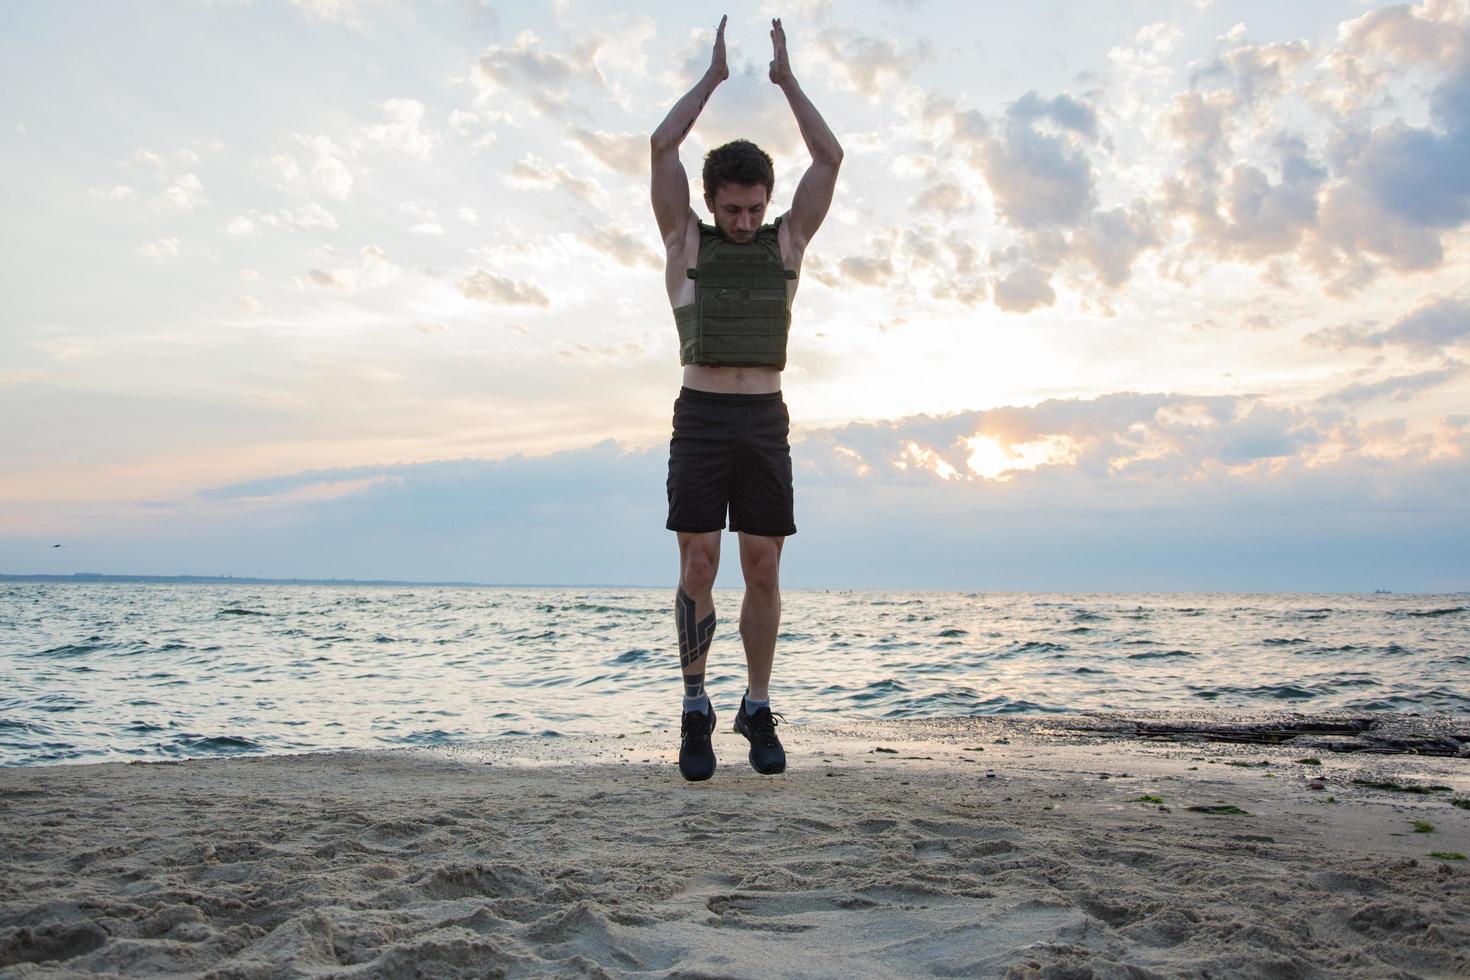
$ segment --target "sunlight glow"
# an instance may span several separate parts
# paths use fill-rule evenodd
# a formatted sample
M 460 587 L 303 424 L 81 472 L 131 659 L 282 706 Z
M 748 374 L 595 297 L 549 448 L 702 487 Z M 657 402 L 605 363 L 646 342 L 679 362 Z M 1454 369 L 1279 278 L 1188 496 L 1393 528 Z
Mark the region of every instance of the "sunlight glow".
M 1003 482 L 1010 480 L 1015 472 L 1050 464 L 1070 464 L 1076 461 L 1079 449 L 1077 442 L 1069 437 L 1061 435 L 1050 435 L 1035 440 L 1007 445 L 990 436 L 978 435 L 964 440 L 969 450 L 967 465 L 970 471 L 981 478 Z
M 931 470 L 943 480 L 959 479 L 963 477 L 956 468 L 931 449 L 919 446 L 916 442 L 907 441 L 903 453 L 894 463 L 900 469 L 908 469 L 911 464 L 914 468 Z

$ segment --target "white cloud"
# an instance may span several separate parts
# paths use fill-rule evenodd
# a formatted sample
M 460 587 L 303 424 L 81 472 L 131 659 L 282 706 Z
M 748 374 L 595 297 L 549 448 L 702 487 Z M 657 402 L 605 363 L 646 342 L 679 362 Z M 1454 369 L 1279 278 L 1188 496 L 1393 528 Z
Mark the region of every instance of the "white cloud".
M 600 186 L 595 180 L 575 176 L 564 164 L 548 162 L 532 154 L 528 154 L 514 164 L 510 172 L 503 180 L 510 186 L 522 189 L 561 189 L 588 203 L 599 203 L 606 199 Z
M 389 116 L 390 122 L 365 126 L 360 130 L 366 138 L 386 148 L 402 151 L 427 162 L 432 159 L 433 150 L 443 142 L 440 133 L 423 130 L 422 124 L 426 109 L 422 103 L 414 99 L 396 98 L 381 103 L 381 109 Z
M 293 183 L 301 179 L 301 169 L 293 156 L 287 153 L 275 153 L 270 158 L 270 162 L 283 179 Z
M 604 225 L 576 237 L 597 254 L 611 257 L 622 265 L 630 267 L 643 267 L 660 271 L 664 266 L 663 258 L 639 236 L 623 229 L 610 225 Z
M 533 283 L 515 281 L 506 277 L 476 269 L 457 283 L 458 290 L 467 299 L 501 305 L 527 305 L 545 307 L 550 306 L 550 300 L 542 290 Z
M 647 134 L 625 133 L 611 133 L 591 130 L 581 127 L 572 127 L 567 142 L 584 150 L 588 158 L 609 169 L 627 176 L 645 178 L 649 171 L 649 147 Z
M 346 280 L 333 273 L 312 267 L 308 272 L 308 278 L 311 283 L 317 286 L 349 294 L 354 291 L 352 285 Z
M 140 247 L 140 251 L 143 255 L 151 257 L 159 257 L 174 256 L 180 254 L 180 240 L 174 236 L 157 240 Z
M 293 5 L 303 10 L 311 17 L 318 20 L 341 23 L 360 30 L 366 27 L 366 21 L 363 15 L 364 1 L 360 0 L 290 0 Z
M 289 230 L 312 230 L 320 228 L 336 228 L 338 224 L 334 216 L 319 204 L 311 202 L 298 209 L 271 213 L 251 210 L 232 219 L 226 228 L 229 235 L 243 235 L 252 233 L 258 225 Z
M 374 245 L 361 247 L 358 253 L 359 260 L 356 266 L 339 267 L 328 270 L 313 268 L 308 271 L 308 281 L 313 285 L 351 295 L 388 285 L 399 277 L 402 270 L 382 249 Z
M 311 136 L 297 135 L 297 140 L 310 149 L 315 155 L 310 171 L 310 179 L 315 185 L 334 199 L 345 200 L 350 194 L 355 182 L 353 174 L 342 158 L 342 151 L 329 136 L 321 135 Z
M 818 33 L 805 53 L 825 73 L 844 88 L 858 93 L 875 102 L 890 94 L 893 84 L 906 80 L 915 68 L 932 57 L 932 45 L 926 40 L 920 39 L 907 48 L 900 47 L 895 41 L 844 28 L 829 28 Z
M 169 188 L 164 192 L 164 200 L 172 207 L 179 210 L 191 210 L 204 202 L 203 185 L 194 174 L 190 173 L 176 178 Z

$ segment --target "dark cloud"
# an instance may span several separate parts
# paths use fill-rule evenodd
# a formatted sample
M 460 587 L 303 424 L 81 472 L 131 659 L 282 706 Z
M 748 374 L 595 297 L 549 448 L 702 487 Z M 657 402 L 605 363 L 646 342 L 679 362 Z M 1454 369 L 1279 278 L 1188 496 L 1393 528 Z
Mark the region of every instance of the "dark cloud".
M 1095 211 L 1087 224 L 1078 230 L 1071 243 L 1072 254 L 1095 269 L 1100 280 L 1109 287 L 1118 288 L 1125 284 L 1131 275 L 1133 263 L 1143 251 L 1158 247 L 1161 243 L 1150 208 L 1142 202 L 1136 202 L 1132 207 Z
M 1337 408 L 1271 405 L 1255 397 L 1122 393 L 1091 399 L 1063 399 L 939 417 L 922 416 L 799 433 L 795 446 L 799 563 L 792 563 L 788 587 L 979 587 L 979 569 L 993 569 L 993 588 L 1143 588 L 1145 579 L 1176 588 L 1370 588 L 1418 579 L 1385 580 L 1385 556 L 1411 550 L 1415 574 L 1461 575 L 1470 533 L 1446 516 L 1461 506 L 1470 471 L 1470 417 L 1443 420 L 1456 452 L 1435 454 L 1397 419 L 1361 427 Z M 216 516 L 181 529 L 181 522 L 201 518 L 169 511 L 165 531 L 149 533 L 155 557 L 175 534 L 180 556 L 206 548 L 227 568 L 266 553 L 298 574 L 546 583 L 662 583 L 676 545 L 663 529 L 666 445 L 630 453 L 608 442 L 548 455 L 311 470 L 205 490 L 199 496 Z M 1071 460 L 1017 472 L 1012 480 L 942 479 L 929 469 L 894 465 L 911 445 L 965 473 L 966 437 L 985 434 L 1007 445 L 1058 436 L 1076 446 Z M 351 491 L 327 500 L 293 493 L 333 483 Z M 1390 466 L 1372 452 L 1374 445 L 1412 447 Z M 739 586 L 738 563 L 728 562 L 722 585 Z M 1326 444 L 1339 451 L 1316 460 L 1309 454 Z M 1301 563 L 1326 548 L 1332 561 Z M 248 511 L 232 504 L 254 497 Z
M 1024 121 L 1048 119 L 1060 127 L 1072 131 L 1089 140 L 1097 139 L 1097 117 L 1092 107 L 1075 99 L 1064 93 L 1047 100 L 1043 99 L 1033 90 L 1024 95 L 1009 107 L 1008 116 L 1013 120 Z
M 1374 382 L 1358 383 L 1346 386 L 1328 395 L 1325 401 L 1354 406 L 1381 399 L 1408 401 L 1425 391 L 1438 387 L 1465 376 L 1467 366 L 1458 362 L 1449 362 L 1440 368 L 1408 375 L 1398 375 Z
M 1080 224 L 1096 204 L 1095 177 L 1083 144 L 1095 137 L 1095 120 L 1090 109 L 1063 94 L 1049 101 L 1029 92 L 1009 108 L 1005 128 L 984 143 L 980 165 L 995 198 L 998 212 L 1011 224 L 1022 229 Z M 1039 119 L 1049 119 L 1074 136 L 1044 132 L 1034 125 Z
M 1307 343 L 1339 350 L 1354 348 L 1376 349 L 1389 345 L 1400 346 L 1419 356 L 1431 356 L 1443 353 L 1470 340 L 1470 302 L 1456 297 L 1442 297 L 1431 300 L 1398 318 L 1387 328 L 1375 329 L 1372 324 L 1342 325 L 1313 332 L 1304 338 Z
M 1435 268 L 1444 260 L 1443 232 L 1463 227 L 1470 218 L 1470 67 L 1470 21 L 1447 4 L 1426 3 L 1416 7 L 1397 7 L 1374 11 L 1343 26 L 1343 40 L 1333 56 L 1352 100 L 1376 99 L 1393 73 L 1426 72 L 1439 78 L 1429 92 L 1429 126 L 1411 125 L 1399 117 L 1376 127 L 1346 123 L 1334 146 L 1335 180 L 1322 195 L 1320 223 L 1310 256 L 1321 273 L 1330 274 L 1343 265 L 1357 273 L 1337 284 L 1338 292 L 1350 291 L 1373 279 L 1379 261 L 1399 271 Z
M 993 291 L 995 306 L 1010 312 L 1025 313 L 1037 308 L 1050 306 L 1055 303 L 1056 293 L 1050 282 L 1051 271 L 1029 262 L 1021 262 L 1003 277 L 995 281 Z

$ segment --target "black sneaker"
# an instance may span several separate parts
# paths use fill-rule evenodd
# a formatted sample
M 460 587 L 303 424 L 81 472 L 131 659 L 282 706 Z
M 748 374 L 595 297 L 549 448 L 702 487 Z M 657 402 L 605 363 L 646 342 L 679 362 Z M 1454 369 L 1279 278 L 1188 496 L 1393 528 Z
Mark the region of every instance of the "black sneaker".
M 762 707 L 752 715 L 747 713 L 744 695 L 734 723 L 734 730 L 748 739 L 751 745 L 749 756 L 750 765 L 759 773 L 768 775 L 782 773 L 786 767 L 786 758 L 784 749 L 775 731 L 776 717 L 780 717 L 784 722 L 784 715 L 773 715 L 769 707 Z
M 708 712 L 692 711 L 683 713 L 681 727 L 681 743 L 679 755 L 679 769 L 684 778 L 689 781 L 704 781 L 711 777 L 716 767 L 716 761 L 711 742 L 711 736 L 715 727 L 715 714 L 712 704 Z

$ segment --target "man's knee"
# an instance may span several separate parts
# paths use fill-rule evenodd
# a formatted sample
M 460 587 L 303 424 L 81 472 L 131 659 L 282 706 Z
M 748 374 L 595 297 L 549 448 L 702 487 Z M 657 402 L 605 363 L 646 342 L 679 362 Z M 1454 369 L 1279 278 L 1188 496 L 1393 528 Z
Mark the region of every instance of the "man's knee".
M 681 552 L 681 567 L 680 582 L 685 591 L 692 594 L 707 592 L 713 587 L 718 567 L 718 542 L 712 547 L 697 539 L 687 543 Z
M 776 592 L 779 588 L 779 562 L 780 556 L 779 539 L 766 537 L 752 536 L 744 544 L 741 555 L 743 576 L 747 589 L 765 592 Z

